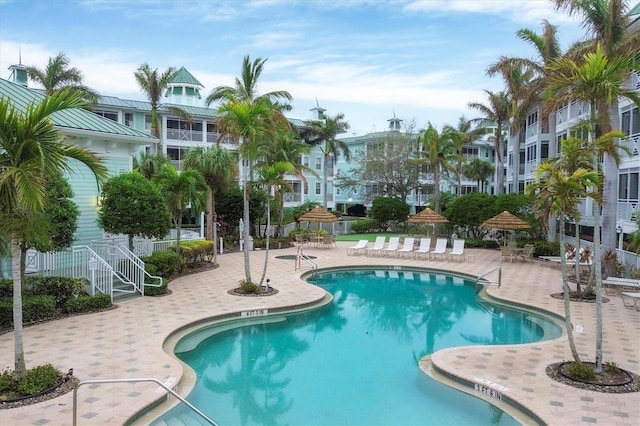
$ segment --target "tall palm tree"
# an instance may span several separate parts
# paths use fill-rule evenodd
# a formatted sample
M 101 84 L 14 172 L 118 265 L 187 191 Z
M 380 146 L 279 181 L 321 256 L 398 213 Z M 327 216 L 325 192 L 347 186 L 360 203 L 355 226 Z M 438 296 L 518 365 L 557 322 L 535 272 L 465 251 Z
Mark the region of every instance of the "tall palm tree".
M 428 127 L 419 133 L 417 141 L 421 145 L 424 164 L 428 166 L 433 176 L 434 194 L 434 210 L 440 214 L 440 188 L 441 176 L 456 172 L 456 166 L 458 151 L 459 147 L 455 139 L 454 133 L 445 129 L 440 133 L 429 121 Z
M 133 158 L 133 170 L 139 172 L 148 179 L 152 180 L 154 176 L 162 170 L 166 164 L 170 163 L 170 159 L 165 155 L 161 153 L 153 153 L 148 151 L 144 151 L 137 156 Z
M 583 46 L 593 52 L 599 44 L 605 56 L 611 60 L 621 57 L 636 54 L 640 48 L 640 32 L 629 33 L 630 18 L 628 14 L 628 2 L 624 0 L 554 0 L 557 9 L 566 11 L 571 15 L 581 16 L 583 26 L 592 38 Z M 608 205 L 602 219 L 602 245 L 604 250 L 615 250 L 616 245 L 618 170 L 615 160 L 606 154 L 604 160 L 604 167 L 606 171 L 604 183 L 603 203 Z M 601 125 L 604 134 L 619 127 L 619 116 L 618 99 L 602 99 L 597 102 L 597 110 L 601 112 Z
M 509 121 L 511 109 L 511 100 L 507 92 L 502 91 L 496 92 L 485 90 L 485 92 L 488 96 L 488 100 L 487 104 L 476 102 L 471 102 L 468 104 L 469 108 L 475 109 L 482 113 L 487 120 L 495 122 L 497 127 L 494 142 L 495 149 L 496 179 L 496 195 L 502 194 L 504 190 L 504 170 L 503 157 L 504 153 L 503 136 L 503 129 L 505 125 Z
M 67 89 L 60 92 L 55 92 L 36 103 L 29 104 L 24 112 L 17 111 L 7 98 L 0 98 L 0 190 L 0 228 L 10 236 L 11 246 L 13 289 L 13 310 L 15 353 L 15 364 L 14 375 L 17 379 L 23 377 L 26 371 L 24 356 L 22 324 L 22 287 L 20 261 L 21 256 L 20 245 L 28 235 L 31 224 L 30 219 L 37 213 L 43 210 L 46 198 L 46 177 L 55 175 L 61 171 L 74 172 L 67 159 L 74 159 L 86 165 L 92 172 L 99 183 L 107 178 L 107 169 L 96 155 L 83 148 L 63 143 L 63 138 L 51 120 L 51 115 L 58 111 L 87 106 L 80 93 Z
M 181 250 L 180 246 L 182 219 L 184 214 L 188 211 L 199 213 L 204 210 L 206 203 L 206 196 L 208 189 L 206 182 L 200 172 L 194 169 L 188 169 L 178 172 L 172 164 L 166 164 L 162 171 L 153 178 L 158 184 L 161 191 L 166 199 L 168 208 L 172 216 L 172 220 L 176 228 L 177 234 L 176 236 L 177 252 L 179 255 Z
M 459 148 L 457 165 L 456 169 L 457 183 L 457 195 L 462 195 L 462 187 L 461 180 L 463 175 L 462 171 L 464 164 L 465 158 L 462 152 L 463 147 L 471 145 L 476 140 L 485 134 L 485 129 L 478 125 L 484 120 L 467 120 L 465 116 L 460 116 L 456 127 L 445 125 L 443 129 L 451 133 Z
M 258 182 L 266 187 L 267 199 L 267 205 L 266 240 L 264 264 L 263 271 L 259 283 L 262 285 L 266 276 L 269 252 L 269 243 L 270 233 L 269 233 L 271 213 L 270 206 L 270 197 L 273 190 L 277 198 L 281 199 L 283 191 L 287 190 L 292 190 L 290 183 L 285 179 L 285 175 L 294 172 L 294 165 L 289 162 L 283 161 L 274 163 L 266 162 L 258 165 Z
M 230 186 L 237 174 L 237 162 L 232 153 L 226 149 L 216 146 L 210 147 L 192 147 L 186 151 L 183 161 L 185 167 L 197 170 L 202 174 L 209 188 L 207 226 L 207 239 L 212 240 L 214 247 L 214 263 L 216 263 L 217 243 L 215 224 L 217 220 L 215 197 L 216 193 L 219 194 L 225 190 Z
M 171 77 L 175 74 L 176 70 L 173 66 L 162 72 L 156 68 L 152 70 L 148 63 L 144 63 L 138 67 L 134 74 L 135 79 L 138 85 L 147 97 L 151 105 L 151 134 L 159 140 L 156 150 L 159 153 L 163 153 L 162 138 L 162 123 L 158 111 L 161 99 L 170 82 Z M 178 107 L 173 106 L 167 108 L 170 112 L 180 117 L 190 121 L 191 117 L 185 111 Z
M 588 193 L 588 188 L 594 189 L 600 185 L 600 176 L 596 171 L 581 168 L 569 173 L 565 164 L 557 162 L 548 161 L 541 164 L 536 170 L 536 182 L 528 185 L 525 191 L 527 195 L 535 195 L 534 205 L 538 214 L 543 220 L 548 217 L 550 213 L 555 213 L 561 220 L 562 225 L 569 216 L 580 217 L 578 206 L 583 198 L 591 194 L 597 196 L 597 192 Z M 564 226 L 560 226 L 560 252 L 563 286 L 564 316 L 571 353 L 575 361 L 580 362 L 580 358 L 576 348 L 571 321 L 570 300 L 570 289 L 568 283 L 567 268 L 565 254 L 565 235 Z
M 325 116 L 324 121 L 312 121 L 308 123 L 311 128 L 313 144 L 321 144 L 321 151 L 324 157 L 323 175 L 323 206 L 326 210 L 328 206 L 328 195 L 327 191 L 330 165 L 332 170 L 335 170 L 335 166 L 339 153 L 342 153 L 346 161 L 350 161 L 351 155 L 348 145 L 342 141 L 336 139 L 336 135 L 344 133 L 348 130 L 350 126 L 348 122 L 344 121 L 344 113 L 339 113 L 334 116 Z
M 258 147 L 264 140 L 272 136 L 276 130 L 290 125 L 282 113 L 291 108 L 288 102 L 293 98 L 287 91 L 274 91 L 259 95 L 257 90 L 258 80 L 262 73 L 266 59 L 256 58 L 252 63 L 249 56 L 245 56 L 242 63 L 241 77 L 235 79 L 235 87 L 221 86 L 214 89 L 206 99 L 207 105 L 216 102 L 220 102 L 217 112 L 220 116 L 219 125 L 221 137 L 228 136 L 240 141 L 240 152 L 243 160 L 249 163 L 248 172 L 243 166 L 243 199 L 244 241 L 248 241 L 250 236 L 249 199 L 248 194 L 250 182 L 253 177 L 253 166 L 259 152 Z M 245 281 L 251 282 L 250 263 L 248 244 L 244 244 Z
M 83 85 L 83 79 L 81 71 L 74 67 L 69 68 L 69 59 L 64 53 L 60 52 L 57 56 L 49 58 L 47 66 L 43 69 L 33 66 L 26 67 L 27 74 L 30 78 L 44 87 L 47 97 L 57 91 L 61 91 L 67 89 L 80 92 L 85 101 L 92 104 L 97 102 L 100 97 L 98 93 Z
M 462 173 L 469 178 L 475 180 L 478 184 L 478 192 L 484 192 L 484 186 L 488 178 L 494 173 L 495 167 L 493 164 L 480 158 L 476 157 L 471 160 L 462 166 Z
M 297 132 L 290 130 L 283 130 L 276 133 L 274 137 L 267 141 L 262 148 L 262 157 L 267 165 L 271 164 L 282 163 L 288 164 L 291 167 L 289 171 L 280 168 L 283 174 L 280 179 L 285 180 L 284 173 L 295 176 L 302 181 L 303 186 L 307 184 L 305 172 L 317 177 L 315 170 L 303 164 L 300 160 L 301 156 L 310 152 L 312 147 L 299 138 Z M 277 199 L 278 203 L 278 223 L 274 235 L 279 236 L 283 225 L 284 211 L 284 188 L 280 188 Z M 286 188 L 294 189 L 287 183 Z
M 624 88 L 623 85 L 627 79 L 631 70 L 640 70 L 640 66 L 637 62 L 634 54 L 612 58 L 608 58 L 598 45 L 595 52 L 585 54 L 581 63 L 577 63 L 571 59 L 566 57 L 553 61 L 550 67 L 554 74 L 547 87 L 545 95 L 549 99 L 553 99 L 559 103 L 574 101 L 587 102 L 590 106 L 589 133 L 589 142 L 592 155 L 592 162 L 594 170 L 599 170 L 599 153 L 595 135 L 596 121 L 596 111 L 598 105 L 608 105 L 612 102 L 617 103 L 619 98 L 626 97 L 640 107 L 640 95 L 633 90 Z M 596 372 L 602 372 L 602 292 L 600 226 L 600 204 L 596 203 L 593 215 L 594 222 L 593 253 L 595 261 L 596 295 Z M 617 171 L 615 156 L 610 153 L 604 157 L 610 157 Z M 606 201 L 601 193 L 600 200 Z M 597 190 L 604 192 L 603 187 Z

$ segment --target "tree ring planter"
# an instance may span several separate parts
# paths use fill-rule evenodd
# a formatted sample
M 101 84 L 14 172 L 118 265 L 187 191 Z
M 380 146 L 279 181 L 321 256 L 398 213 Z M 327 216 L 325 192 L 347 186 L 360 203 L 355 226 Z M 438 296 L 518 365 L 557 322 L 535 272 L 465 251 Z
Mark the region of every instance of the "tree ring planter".
M 38 394 L 7 399 L 0 399 L 0 409 L 9 409 L 31 405 L 53 399 L 72 391 L 72 390 L 76 388 L 80 380 L 74 376 L 68 378 L 64 378 L 56 385 Z
M 608 373 L 604 371 L 596 376 L 594 380 L 580 380 L 574 379 L 566 375 L 565 368 L 571 362 L 561 362 L 548 365 L 545 371 L 548 376 L 554 380 L 572 387 L 604 393 L 625 393 L 640 392 L 640 375 L 622 369 L 615 373 Z M 585 362 L 585 364 L 596 365 L 592 362 Z
M 277 294 L 278 290 L 270 286 L 268 291 L 264 286 L 261 286 L 258 291 L 254 292 L 246 292 L 239 287 L 228 291 L 227 293 L 234 296 L 255 297 L 262 297 L 271 296 Z

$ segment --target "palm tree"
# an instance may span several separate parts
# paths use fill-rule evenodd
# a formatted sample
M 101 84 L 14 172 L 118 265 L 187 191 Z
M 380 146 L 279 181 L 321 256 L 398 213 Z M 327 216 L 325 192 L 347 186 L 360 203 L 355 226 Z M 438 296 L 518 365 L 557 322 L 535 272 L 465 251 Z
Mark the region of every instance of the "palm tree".
M 288 130 L 279 132 L 262 147 L 262 156 L 266 164 L 284 163 L 290 165 L 290 170 L 285 173 L 295 176 L 301 180 L 303 185 L 307 186 L 305 172 L 317 177 L 315 170 L 301 163 L 300 159 L 301 155 L 307 154 L 311 151 L 312 147 L 299 138 L 295 131 Z M 278 208 L 278 223 L 274 235 L 279 236 L 283 224 L 284 212 L 284 188 L 280 188 L 277 192 Z M 293 191 L 292 186 L 288 184 L 285 186 Z M 281 180 L 286 179 L 283 173 Z
M 74 159 L 86 165 L 92 172 L 99 183 L 107 178 L 107 169 L 93 153 L 83 148 L 62 143 L 63 138 L 51 120 L 51 115 L 58 111 L 87 106 L 80 93 L 69 89 L 59 92 L 55 92 L 41 100 L 40 104 L 30 103 L 23 113 L 13 107 L 8 99 L 0 98 L 0 171 L 0 228 L 10 236 L 11 246 L 13 289 L 13 310 L 15 353 L 15 363 L 14 376 L 19 379 L 23 377 L 26 371 L 24 356 L 22 325 L 22 286 L 20 262 L 21 254 L 20 245 L 28 235 L 31 224 L 30 219 L 37 213 L 43 210 L 46 198 L 46 176 L 53 176 L 61 171 L 74 172 L 67 160 Z
M 192 147 L 186 152 L 183 160 L 185 167 L 197 170 L 202 174 L 209 188 L 207 226 L 207 239 L 212 240 L 214 247 L 214 264 L 216 263 L 217 243 L 215 224 L 217 223 L 217 218 L 215 198 L 215 194 L 223 192 L 230 186 L 237 174 L 237 162 L 232 153 L 225 149 L 218 146 L 211 147 Z
M 488 103 L 484 104 L 476 102 L 472 102 L 468 104 L 469 108 L 475 109 L 484 114 L 485 119 L 496 123 L 497 128 L 495 137 L 496 169 L 496 195 L 502 194 L 504 190 L 504 179 L 503 172 L 504 168 L 503 159 L 504 152 L 503 139 L 503 129 L 505 125 L 509 121 L 511 109 L 511 100 L 505 91 L 495 92 L 484 90 L 488 97 Z
M 162 170 L 166 164 L 170 163 L 170 159 L 165 155 L 161 153 L 153 153 L 148 151 L 144 151 L 138 156 L 133 158 L 133 170 L 139 172 L 148 179 L 152 180 L 154 176 Z
M 262 286 L 266 275 L 268 263 L 269 247 L 269 242 L 270 232 L 269 234 L 271 212 L 270 207 L 270 195 L 274 189 L 277 198 L 281 199 L 283 190 L 287 189 L 292 190 L 290 183 L 285 179 L 285 175 L 293 172 L 295 168 L 291 162 L 282 162 L 270 163 L 264 162 L 258 166 L 259 183 L 263 184 L 266 188 L 267 198 L 267 206 L 266 239 L 265 254 L 263 272 L 259 282 Z
M 459 148 L 457 166 L 456 165 L 457 187 L 457 196 L 462 195 L 462 186 L 461 181 L 463 173 L 462 172 L 465 158 L 462 152 L 463 147 L 471 145 L 471 144 L 485 133 L 485 129 L 478 125 L 484 120 L 467 120 L 464 116 L 460 116 L 458 122 L 457 127 L 446 125 L 442 128 L 451 134 Z
M 206 194 L 208 190 L 207 184 L 200 172 L 194 169 L 188 169 L 178 172 L 172 164 L 166 164 L 162 171 L 156 175 L 154 179 L 158 184 L 161 191 L 165 197 L 177 232 L 176 239 L 177 246 L 176 250 L 179 255 L 181 248 L 180 249 L 181 228 L 183 215 L 188 211 L 193 211 L 198 213 L 204 210 L 206 203 Z
M 424 163 L 428 166 L 433 175 L 434 195 L 434 210 L 440 214 L 440 186 L 441 176 L 456 172 L 456 164 L 459 146 L 456 144 L 454 133 L 445 129 L 441 133 L 429 122 L 427 129 L 424 129 L 419 133 L 417 141 L 421 144 Z
M 289 125 L 282 112 L 291 108 L 288 102 L 293 98 L 287 91 L 274 91 L 258 96 L 257 85 L 267 59 L 258 58 L 251 62 L 249 56 L 245 56 L 242 65 L 241 77 L 235 79 L 235 87 L 219 86 L 206 98 L 207 106 L 216 101 L 221 102 L 217 111 L 220 116 L 219 125 L 221 137 L 228 136 L 240 141 L 240 152 L 243 159 L 249 162 L 249 172 L 244 167 L 243 178 L 243 199 L 244 241 L 248 241 L 250 225 L 249 219 L 249 199 L 248 194 L 250 182 L 253 177 L 253 165 L 259 153 L 258 145 L 275 133 L 275 130 Z M 245 281 L 251 282 L 249 251 L 248 244 L 244 244 Z
M 27 74 L 30 78 L 44 87 L 46 96 L 49 96 L 55 92 L 67 89 L 80 92 L 83 98 L 87 103 L 94 104 L 100 97 L 98 93 L 87 87 L 82 84 L 83 80 L 82 73 L 75 67 L 69 68 L 69 59 L 64 53 L 60 52 L 57 56 L 49 58 L 47 65 L 44 70 L 33 66 L 26 67 Z
M 624 0 L 554 0 L 557 9 L 566 11 L 571 15 L 579 15 L 582 19 L 583 26 L 593 37 L 583 46 L 594 52 L 598 44 L 601 48 L 604 54 L 610 60 L 630 55 L 637 54 L 640 44 L 640 32 L 629 33 L 630 18 L 628 14 L 628 2 Z M 604 161 L 605 172 L 603 202 L 607 207 L 602 219 L 603 238 L 602 242 L 603 250 L 615 250 L 616 244 L 618 171 L 616 161 L 611 157 L 605 154 Z M 597 110 L 601 112 L 601 125 L 604 134 L 619 127 L 619 117 L 618 98 L 614 99 L 600 99 L 597 103 Z
M 589 135 L 589 143 L 592 154 L 592 168 L 597 171 L 599 167 L 599 152 L 595 137 L 596 117 L 596 112 L 598 105 L 609 105 L 622 97 L 626 97 L 640 107 L 640 96 L 633 90 L 624 88 L 623 85 L 632 70 L 639 70 L 640 66 L 635 59 L 635 54 L 613 58 L 608 58 L 598 45 L 595 52 L 584 55 L 583 62 L 579 64 L 567 57 L 553 61 L 550 67 L 554 74 L 547 87 L 545 95 L 559 104 L 571 101 L 581 101 L 590 104 Z M 596 372 L 602 372 L 602 291 L 600 231 L 600 205 L 596 204 L 593 215 L 594 222 L 593 255 L 595 260 L 596 296 Z M 615 166 L 616 161 L 612 152 L 604 157 L 610 157 Z M 604 202 L 604 198 L 601 192 L 600 199 Z M 598 191 L 604 191 L 599 186 Z
M 563 225 L 568 216 L 579 217 L 580 213 L 578 207 L 583 197 L 590 195 L 598 196 L 596 192 L 588 192 L 588 188 L 594 189 L 600 185 L 600 176 L 596 171 L 580 168 L 570 173 L 567 171 L 566 164 L 556 163 L 549 161 L 541 164 L 536 170 L 537 181 L 528 185 L 525 191 L 527 195 L 535 195 L 534 205 L 540 218 L 544 219 L 548 217 L 550 213 L 557 214 Z M 576 363 L 581 361 L 575 345 L 571 321 L 570 302 L 570 289 L 568 283 L 567 269 L 565 255 L 565 235 L 564 226 L 560 226 L 560 253 L 563 283 L 563 293 L 565 321 L 569 343 L 572 355 Z
M 349 161 L 351 154 L 348 145 L 341 141 L 335 139 L 338 134 L 346 133 L 350 126 L 348 122 L 344 121 L 344 114 L 339 113 L 332 117 L 326 115 L 324 121 L 314 121 L 308 122 L 312 133 L 312 144 L 322 144 L 321 151 L 324 157 L 323 197 L 323 206 L 326 210 L 328 206 L 328 195 L 327 191 L 329 166 L 334 170 L 338 154 L 342 153 L 346 161 Z
M 151 105 L 151 134 L 159 140 L 156 150 L 159 153 L 163 153 L 162 138 L 162 123 L 158 111 L 161 99 L 170 82 L 171 77 L 176 73 L 175 67 L 170 67 L 162 73 L 156 68 L 152 70 L 148 64 L 144 63 L 138 67 L 134 74 L 137 84 L 147 97 Z M 188 121 L 192 120 L 191 116 L 182 109 L 174 106 L 168 106 L 167 108 L 171 113 Z
M 484 186 L 488 178 L 493 174 L 495 170 L 495 166 L 489 162 L 477 157 L 471 160 L 467 163 L 463 165 L 462 169 L 462 173 L 469 178 L 475 180 L 478 184 L 478 192 L 484 192 Z

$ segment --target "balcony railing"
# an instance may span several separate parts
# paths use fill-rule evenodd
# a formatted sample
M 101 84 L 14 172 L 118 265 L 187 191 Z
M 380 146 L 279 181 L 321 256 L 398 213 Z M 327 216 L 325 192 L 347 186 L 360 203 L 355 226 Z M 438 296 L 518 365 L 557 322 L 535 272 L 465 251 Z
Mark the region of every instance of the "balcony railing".
M 631 152 L 631 156 L 636 156 L 640 155 L 640 133 L 637 134 L 628 136 L 623 142 L 623 144 L 627 145 Z
M 628 89 L 636 90 L 640 90 L 640 72 L 637 71 L 632 73 L 631 74 L 628 80 L 624 85 L 625 88 Z
M 199 142 L 203 141 L 203 131 L 197 131 L 182 129 L 184 130 L 176 129 L 167 129 L 167 139 L 175 140 L 190 141 L 199 141 Z

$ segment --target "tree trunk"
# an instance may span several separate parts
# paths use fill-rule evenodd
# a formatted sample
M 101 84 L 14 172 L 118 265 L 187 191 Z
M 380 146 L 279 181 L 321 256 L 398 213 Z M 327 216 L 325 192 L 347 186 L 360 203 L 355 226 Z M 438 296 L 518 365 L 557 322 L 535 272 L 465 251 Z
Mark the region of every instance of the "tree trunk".
M 564 226 L 560 226 L 560 255 L 563 286 L 563 300 L 565 319 L 565 324 L 567 331 L 567 335 L 572 355 L 576 362 L 581 362 L 579 355 L 576 349 L 571 319 L 570 302 L 570 289 L 568 283 L 568 279 L 566 259 L 566 246 Z M 562 223 L 566 222 L 566 218 L 562 214 L 561 219 Z
M 605 153 L 604 158 L 604 177 L 603 200 L 602 235 L 602 248 L 603 252 L 610 251 L 615 251 L 617 244 L 617 202 L 618 174 L 619 170 L 616 162 L 613 157 Z M 619 123 L 618 101 L 608 105 L 609 119 L 611 123 Z M 619 139 L 615 139 L 615 143 L 619 143 Z
M 558 154 L 558 149 L 556 132 L 557 128 L 556 121 L 556 115 L 553 111 L 548 118 L 549 137 L 548 154 L 549 158 L 555 158 Z M 548 223 L 547 237 L 548 241 L 556 241 L 558 229 L 557 216 L 553 214 L 549 214 Z
M 520 133 L 519 131 L 514 135 L 509 134 L 509 144 L 513 145 L 512 154 L 512 168 L 513 166 L 512 175 L 512 189 L 511 193 L 519 193 L 519 168 L 520 158 L 519 154 L 520 148 Z
M 14 337 L 14 370 L 13 375 L 14 379 L 18 380 L 24 377 L 26 373 L 26 365 L 24 356 L 23 337 L 23 323 L 22 300 L 22 282 L 21 277 L 22 271 L 20 266 L 21 254 L 20 242 L 17 235 L 12 235 L 11 242 L 12 269 L 13 289 L 13 315 Z
M 243 218 L 244 224 L 243 233 L 244 245 L 243 250 L 244 256 L 245 280 L 247 283 L 251 283 L 250 259 L 249 252 L 249 246 L 248 246 L 250 234 L 249 231 L 250 227 L 249 216 L 248 182 L 247 180 L 246 168 L 245 171 L 245 180 L 243 188 Z
M 267 213 L 266 230 L 267 228 L 266 235 L 266 240 L 265 253 L 263 270 L 262 275 L 259 283 L 261 287 L 266 276 L 268 264 L 269 250 L 269 240 L 270 242 L 269 236 L 268 229 L 270 225 L 270 201 L 267 197 Z
M 328 208 L 328 192 L 327 194 L 328 186 L 328 172 L 329 156 L 327 152 L 324 156 L 324 160 L 323 183 L 323 206 L 325 210 Z

